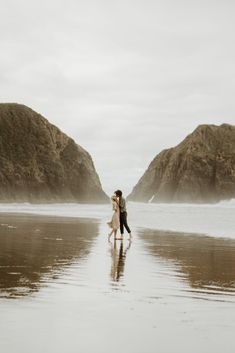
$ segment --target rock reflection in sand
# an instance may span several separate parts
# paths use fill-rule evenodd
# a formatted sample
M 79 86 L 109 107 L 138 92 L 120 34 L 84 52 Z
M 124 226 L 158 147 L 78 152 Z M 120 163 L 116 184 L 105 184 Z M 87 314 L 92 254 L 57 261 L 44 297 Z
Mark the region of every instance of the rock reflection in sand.
M 194 291 L 198 291 L 202 293 L 235 295 L 235 240 L 210 237 L 201 235 L 188 234 L 151 230 L 144 229 L 139 232 L 140 237 L 147 248 L 149 253 L 160 259 L 164 259 L 171 260 L 173 269 L 177 271 L 181 280 L 186 281 Z
M 54 278 L 73 262 L 85 258 L 89 252 L 92 242 L 98 233 L 98 225 L 92 221 L 79 219 L 36 216 L 10 215 L 0 215 L 0 297 L 13 298 L 28 295 L 33 292 L 38 291 L 42 285 L 44 286 Z

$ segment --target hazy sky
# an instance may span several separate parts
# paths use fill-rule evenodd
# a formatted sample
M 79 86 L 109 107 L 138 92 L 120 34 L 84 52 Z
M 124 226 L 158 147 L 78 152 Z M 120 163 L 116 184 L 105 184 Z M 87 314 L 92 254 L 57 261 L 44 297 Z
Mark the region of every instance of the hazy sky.
M 208 123 L 220 124 L 225 122 L 235 124 L 235 0 L 152 0 L 127 0 L 123 1 L 101 0 L 92 1 L 88 0 L 0 0 L 1 9 L 0 36 L 1 44 L 0 67 L 0 89 L 2 102 L 18 102 L 29 106 L 44 116 L 88 150 L 92 156 L 105 191 L 109 193 L 118 188 L 123 189 L 126 193 L 130 192 L 153 158 L 163 149 L 176 145 L 199 124 Z

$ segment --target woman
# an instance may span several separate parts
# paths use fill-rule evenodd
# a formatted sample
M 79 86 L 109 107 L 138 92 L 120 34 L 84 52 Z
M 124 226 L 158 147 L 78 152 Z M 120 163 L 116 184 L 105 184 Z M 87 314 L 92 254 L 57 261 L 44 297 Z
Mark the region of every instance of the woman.
M 117 231 L 120 225 L 120 217 L 119 204 L 119 200 L 117 196 L 115 195 L 114 194 L 111 198 L 112 204 L 113 213 L 111 221 L 107 222 L 108 226 L 111 228 L 111 232 L 109 234 L 109 241 L 111 236 L 114 232 L 114 237 L 115 241 L 117 239 L 116 234 L 117 236 Z

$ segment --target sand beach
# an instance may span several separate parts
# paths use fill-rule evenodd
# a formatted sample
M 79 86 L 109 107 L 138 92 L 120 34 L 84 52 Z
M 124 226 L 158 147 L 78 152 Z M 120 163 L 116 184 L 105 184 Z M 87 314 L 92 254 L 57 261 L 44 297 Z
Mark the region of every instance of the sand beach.
M 160 352 L 166 353 L 189 352 L 232 352 L 235 315 L 235 240 L 187 233 L 160 231 L 137 227 L 133 228 L 134 242 L 107 241 L 107 229 L 105 224 L 99 219 L 1 213 L 0 218 L 0 352 L 22 353 L 32 352 L 98 352 L 102 353 L 123 351 L 127 353 Z

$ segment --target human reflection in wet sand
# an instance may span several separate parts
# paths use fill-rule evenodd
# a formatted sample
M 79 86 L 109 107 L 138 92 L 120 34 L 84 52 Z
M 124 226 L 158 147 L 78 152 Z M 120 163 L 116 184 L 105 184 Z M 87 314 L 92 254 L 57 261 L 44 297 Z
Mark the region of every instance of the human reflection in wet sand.
M 111 257 L 112 261 L 111 268 L 111 278 L 113 282 L 119 282 L 121 278 L 124 274 L 124 269 L 125 265 L 126 255 L 131 246 L 131 241 L 128 241 L 128 243 L 126 247 L 124 247 L 123 240 L 120 241 L 114 240 L 114 242 L 109 241 L 111 248 Z

